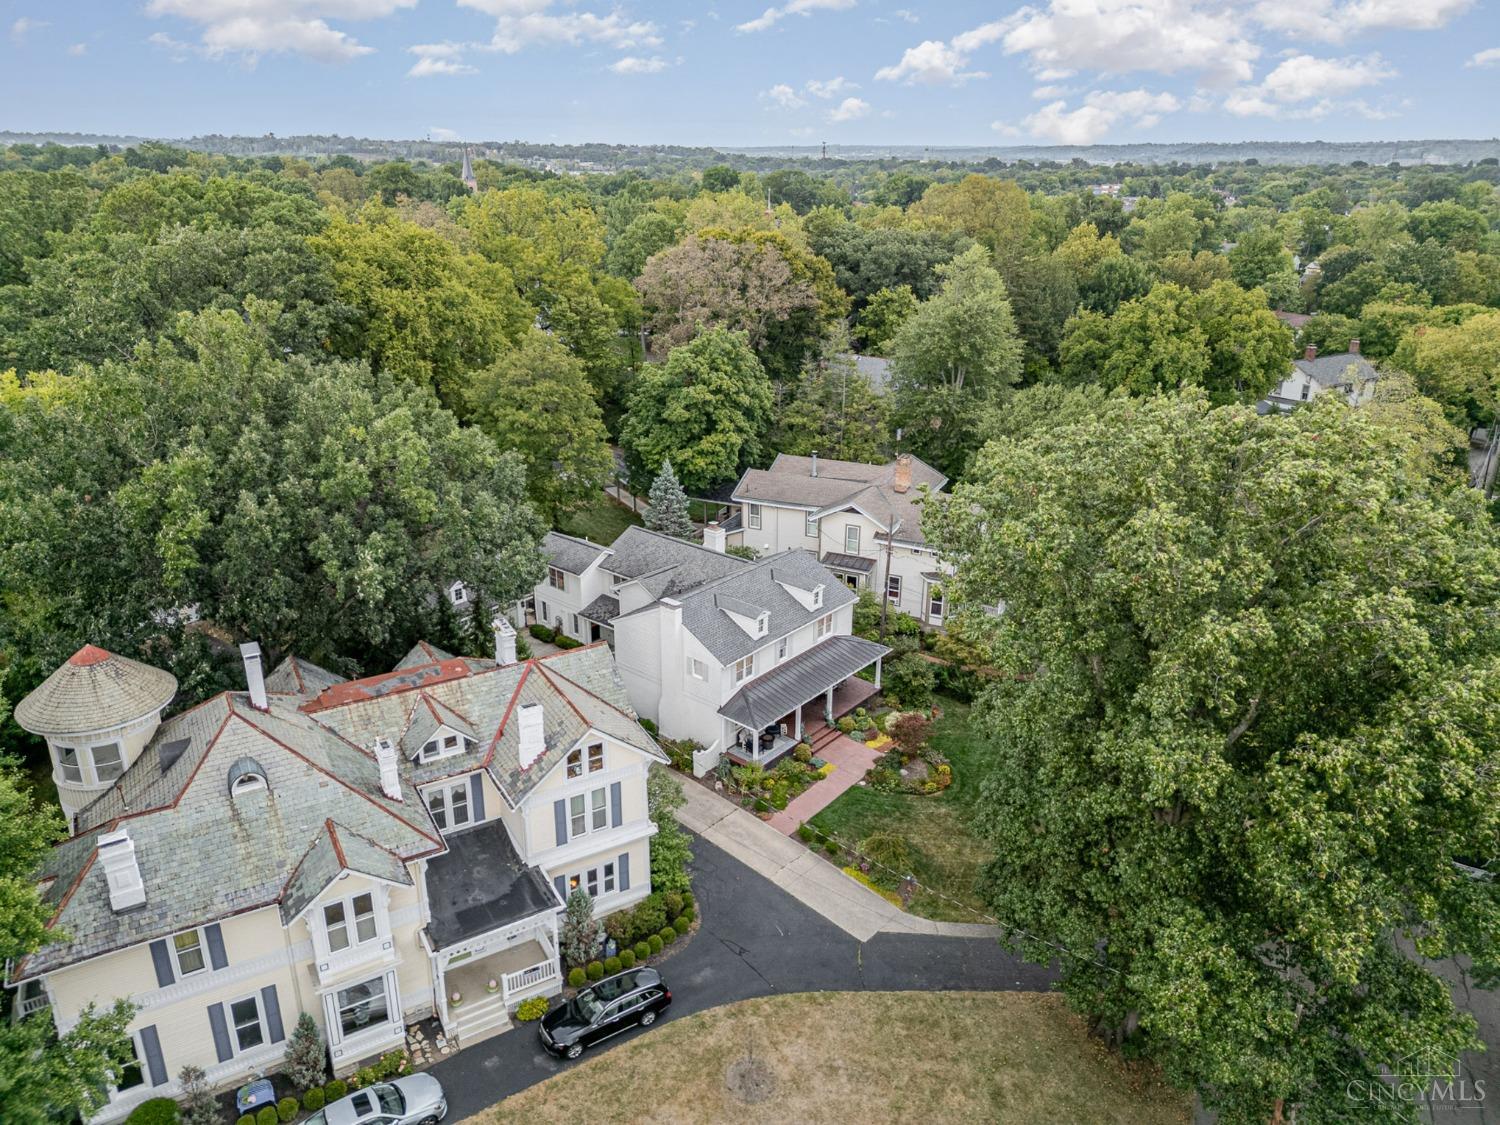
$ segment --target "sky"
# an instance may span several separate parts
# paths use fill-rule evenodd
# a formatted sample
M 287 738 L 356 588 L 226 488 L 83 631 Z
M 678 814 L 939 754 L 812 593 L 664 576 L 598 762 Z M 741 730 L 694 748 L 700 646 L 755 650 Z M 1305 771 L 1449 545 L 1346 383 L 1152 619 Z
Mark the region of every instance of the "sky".
M 0 0 L 0 129 L 185 137 L 198 134 L 329 133 L 369 137 L 709 145 L 876 144 L 964 145 L 1129 143 L 1149 141 L 1341 140 L 1494 137 L 1500 127 L 1500 0 L 1042 0 L 1026 5 L 908 0 L 770 0 L 671 2 L 667 0 Z

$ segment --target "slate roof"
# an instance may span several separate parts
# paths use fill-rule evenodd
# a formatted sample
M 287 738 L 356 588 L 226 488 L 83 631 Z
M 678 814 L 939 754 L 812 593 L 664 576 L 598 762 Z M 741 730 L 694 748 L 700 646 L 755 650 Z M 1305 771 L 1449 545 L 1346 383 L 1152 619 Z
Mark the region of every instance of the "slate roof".
M 265 677 L 267 691 L 299 696 L 303 698 L 312 698 L 333 685 L 346 682 L 345 678 L 295 656 L 290 656 Z
M 571 574 L 581 574 L 603 555 L 608 552 L 609 548 L 585 539 L 550 531 L 543 537 L 542 548 L 547 557 L 550 565 Z
M 339 681 L 312 698 L 272 693 L 267 711 L 256 710 L 244 693 L 224 693 L 163 722 L 148 746 L 117 783 L 78 814 L 76 835 L 51 850 L 38 875 L 54 913 L 49 926 L 68 936 L 24 958 L 11 976 L 14 981 L 249 910 L 276 905 L 285 919 L 299 913 L 339 870 L 350 869 L 395 882 L 411 881 L 404 865 L 415 858 L 439 856 L 446 848 L 416 787 L 438 777 L 487 769 L 512 805 L 524 797 L 592 726 L 658 760 L 666 759 L 637 722 L 608 648 L 601 643 L 502 668 L 488 661 L 448 657 L 358 681 Z M 401 801 L 385 797 L 370 745 L 377 734 L 395 739 L 422 711 L 451 725 L 465 723 L 477 736 L 473 750 L 424 766 L 400 762 Z M 128 829 L 147 890 L 145 906 L 117 914 L 111 908 L 95 842 L 101 833 Z M 543 703 L 547 752 L 527 770 L 520 769 L 514 708 L 529 700 Z M 269 788 L 229 795 L 230 777 L 249 759 L 265 774 Z
M 791 549 L 748 564 L 742 570 L 679 597 L 684 627 L 708 649 L 722 666 L 730 664 L 786 634 L 856 600 L 856 594 L 821 567 L 809 552 Z M 721 607 L 725 598 L 744 603 L 769 614 L 767 635 L 752 639 Z M 776 579 L 779 574 L 785 581 L 798 577 L 808 590 L 821 583 L 824 588 L 823 606 L 809 610 Z
M 654 598 L 674 596 L 743 569 L 748 561 L 634 525 L 624 531 L 611 546 L 611 555 L 603 564 L 604 570 L 623 579 L 638 580 Z
M 37 735 L 83 733 L 127 724 L 163 709 L 176 694 L 177 682 L 170 673 L 91 645 L 85 645 L 14 707 L 14 718 L 25 730 Z
M 911 458 L 911 485 L 905 493 L 894 489 L 897 461 L 876 465 L 823 458 L 817 458 L 817 476 L 813 475 L 813 458 L 780 453 L 768 470 L 747 470 L 733 491 L 736 502 L 758 502 L 793 508 L 821 516 L 856 507 L 887 530 L 899 525 L 896 540 L 921 544 L 925 542 L 921 529 L 920 488 L 924 486 L 936 493 L 945 487 L 948 478 L 918 458 Z
M 428 740 L 442 727 L 447 727 L 471 741 L 477 740 L 478 734 L 469 720 L 450 707 L 423 691 L 418 693 L 409 713 L 408 722 L 398 741 L 399 750 L 409 759 L 415 757 Z
M 1372 364 L 1360 354 L 1346 352 L 1320 355 L 1311 360 L 1303 358 L 1294 361 L 1294 367 L 1325 388 L 1344 387 L 1378 378 L 1378 373 Z
M 824 639 L 813 647 L 749 682 L 719 709 L 719 714 L 744 727 L 761 730 L 890 652 L 887 647 L 857 636 L 835 635 Z
M 394 670 L 400 670 L 417 667 L 431 663 L 454 659 L 453 655 L 423 640 L 416 643 L 396 666 Z
M 506 924 L 519 921 L 559 905 L 555 892 L 537 868 L 523 864 L 501 821 L 491 821 L 447 837 L 448 851 L 428 862 L 425 879 L 431 918 L 427 929 L 437 949 L 443 949 Z

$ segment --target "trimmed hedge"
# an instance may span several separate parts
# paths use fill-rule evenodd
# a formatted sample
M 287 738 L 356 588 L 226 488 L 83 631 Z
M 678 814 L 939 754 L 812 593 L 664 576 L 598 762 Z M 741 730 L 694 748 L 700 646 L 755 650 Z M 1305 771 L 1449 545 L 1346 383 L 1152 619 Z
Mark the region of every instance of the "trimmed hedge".
M 277 1114 L 282 1125 L 289 1125 L 298 1115 L 300 1111 L 300 1105 L 297 1098 L 289 1096 L 281 1099 L 277 1102 Z
M 632 949 L 623 949 L 618 956 L 618 961 L 623 969 L 628 970 L 634 968 L 637 960 L 635 953 Z
M 636 941 L 633 952 L 634 957 L 638 961 L 645 961 L 652 953 L 651 947 L 646 940 Z
M 566 650 L 574 649 L 582 646 L 583 643 L 563 633 L 556 633 L 553 642 L 557 645 L 559 649 Z
M 278 1108 L 273 1105 L 267 1105 L 258 1110 L 256 1114 L 256 1121 L 257 1125 L 279 1125 L 280 1119 Z
M 586 975 L 589 981 L 594 982 L 603 978 L 604 974 L 604 967 L 601 961 L 595 960 L 588 963 L 586 970 Z
M 168 1097 L 156 1097 L 143 1102 L 133 1109 L 126 1119 L 126 1125 L 175 1125 L 179 1120 L 179 1108 L 177 1102 Z
M 304 1093 L 302 1101 L 304 1110 L 310 1113 L 315 1112 L 323 1108 L 326 1103 L 325 1091 L 320 1087 L 314 1087 Z
M 585 970 L 580 967 L 575 967 L 569 971 L 567 982 L 569 986 L 576 989 L 583 987 L 586 982 L 587 978 Z
M 326 1097 L 326 1101 L 330 1102 L 335 1101 L 347 1095 L 348 1091 L 348 1083 L 341 1079 L 334 1079 L 324 1086 L 324 1090 Z
M 650 935 L 647 943 L 650 953 L 654 955 L 662 951 L 664 943 L 659 933 Z
M 621 959 L 617 956 L 610 956 L 605 959 L 603 963 L 604 974 L 610 976 L 614 975 L 620 972 L 622 967 Z
M 673 928 L 678 936 L 685 935 L 688 931 L 691 925 L 691 918 L 686 915 L 681 915 L 673 922 Z
M 663 928 L 659 935 L 664 945 L 670 944 L 675 941 L 678 935 L 677 931 L 672 926 L 668 926 Z
M 255 1117 L 253 1113 L 248 1113 L 239 1117 L 235 1125 L 255 1125 Z
M 535 623 L 529 626 L 528 630 L 531 636 L 536 639 L 545 643 L 551 643 L 556 635 L 552 628 L 540 623 Z

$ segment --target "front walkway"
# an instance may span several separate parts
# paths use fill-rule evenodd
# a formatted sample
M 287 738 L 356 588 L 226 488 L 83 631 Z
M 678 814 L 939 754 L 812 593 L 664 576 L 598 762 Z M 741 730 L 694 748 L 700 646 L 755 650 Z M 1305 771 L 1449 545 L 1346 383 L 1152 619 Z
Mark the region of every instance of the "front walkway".
M 807 730 L 808 741 L 817 740 L 816 755 L 834 765 L 834 770 L 825 778 L 815 783 L 789 803 L 786 809 L 774 812 L 769 823 L 787 836 L 794 835 L 799 827 L 859 782 L 882 754 L 846 735 L 833 730 L 834 737 L 825 739 L 822 732 L 829 730 L 820 723 L 821 730 Z
M 683 785 L 686 803 L 678 812 L 679 823 L 720 848 L 862 943 L 881 933 L 914 934 L 960 937 L 999 937 L 998 926 L 970 923 L 937 922 L 911 915 L 848 876 L 797 841 L 701 785 Z

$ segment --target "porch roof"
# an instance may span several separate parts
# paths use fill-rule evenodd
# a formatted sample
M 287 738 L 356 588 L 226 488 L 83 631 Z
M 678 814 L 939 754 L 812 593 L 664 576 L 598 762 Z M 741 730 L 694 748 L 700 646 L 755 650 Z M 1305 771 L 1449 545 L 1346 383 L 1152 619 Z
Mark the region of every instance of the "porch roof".
M 446 837 L 447 851 L 429 860 L 425 871 L 431 918 L 428 928 L 435 949 L 444 948 L 558 906 L 555 892 L 538 869 L 524 864 L 512 844 L 502 821 L 496 820 Z
M 832 569 L 848 572 L 868 573 L 874 568 L 874 560 L 860 556 L 833 552 L 825 552 L 820 560 L 823 565 Z
M 891 652 L 888 647 L 856 636 L 839 635 L 828 638 L 747 684 L 719 709 L 720 715 L 741 726 L 758 731 Z

